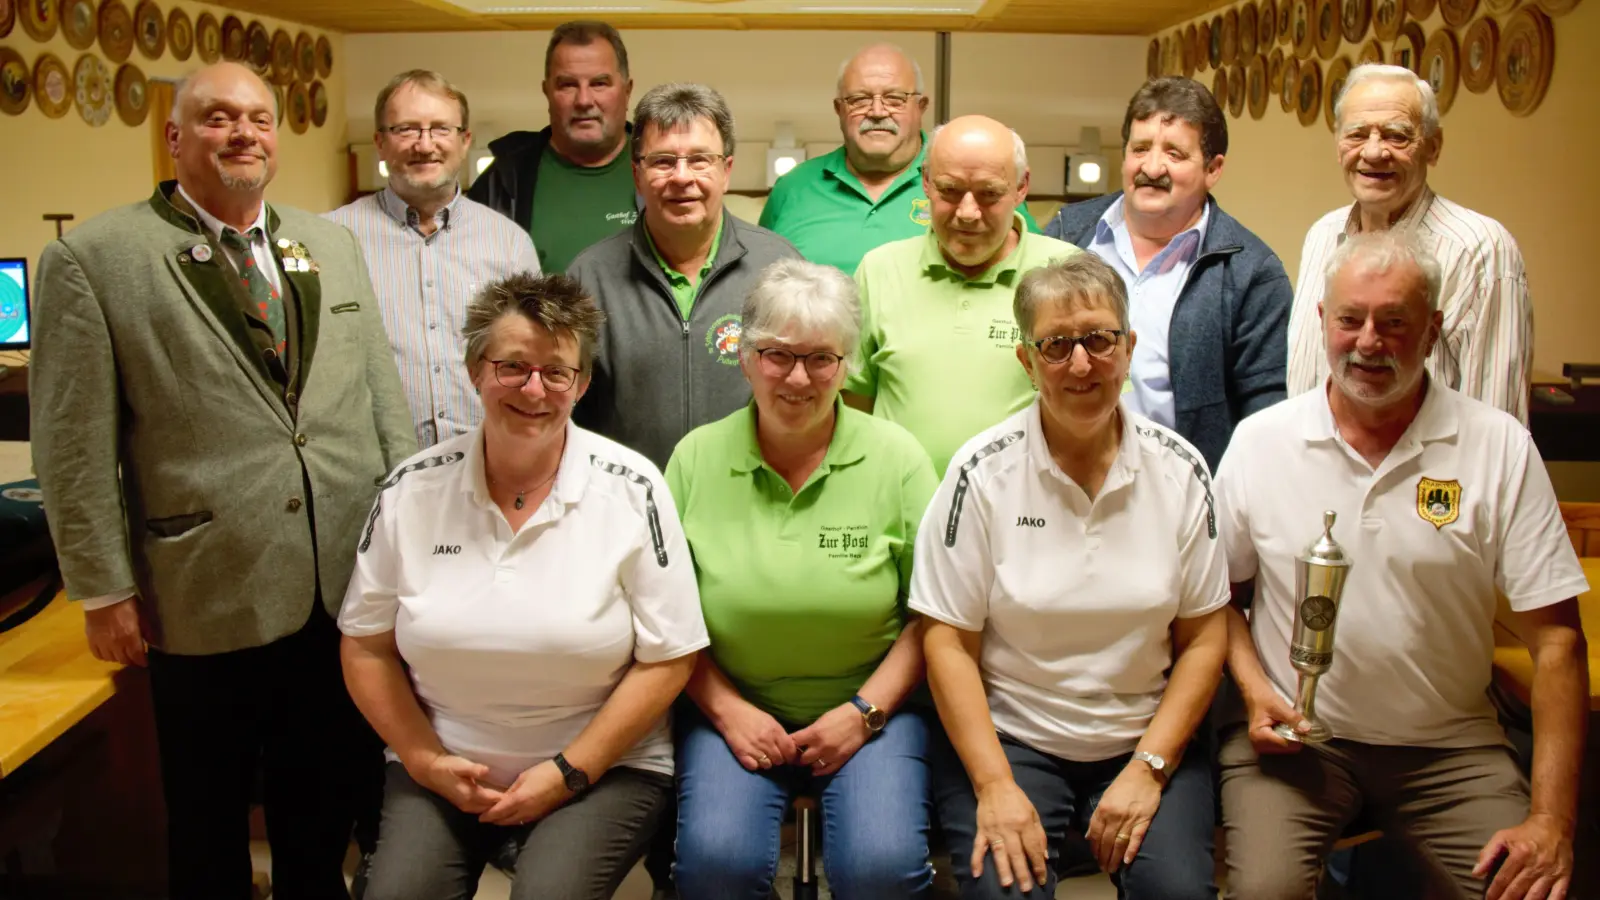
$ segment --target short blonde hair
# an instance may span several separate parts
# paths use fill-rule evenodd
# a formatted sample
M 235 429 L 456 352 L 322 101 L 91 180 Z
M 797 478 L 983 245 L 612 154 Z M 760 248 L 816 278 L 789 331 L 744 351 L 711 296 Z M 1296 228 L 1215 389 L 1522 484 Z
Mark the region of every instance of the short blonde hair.
M 424 69 L 413 69 L 396 75 L 378 94 L 374 111 L 374 130 L 382 130 L 386 125 L 387 106 L 395 93 L 404 86 L 412 85 L 422 90 L 452 99 L 459 104 L 461 118 L 460 127 L 466 129 L 470 127 L 469 116 L 469 104 L 465 94 L 454 86 L 438 72 Z

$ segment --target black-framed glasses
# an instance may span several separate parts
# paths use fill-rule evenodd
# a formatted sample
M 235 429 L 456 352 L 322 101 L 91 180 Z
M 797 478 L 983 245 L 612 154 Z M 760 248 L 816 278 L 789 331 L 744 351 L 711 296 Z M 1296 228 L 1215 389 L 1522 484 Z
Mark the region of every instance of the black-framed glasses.
M 518 360 L 488 360 L 493 364 L 497 381 L 502 385 L 509 388 L 522 389 L 537 373 L 545 390 L 558 393 L 570 390 L 576 382 L 580 369 L 559 364 L 547 365 L 534 365 Z
M 890 91 L 875 94 L 863 93 L 852 94 L 839 98 L 851 112 L 860 112 L 869 110 L 875 101 L 880 101 L 887 110 L 894 112 L 902 111 L 908 106 L 912 98 L 920 96 L 919 92 Z
M 715 153 L 695 153 L 684 155 L 679 155 L 668 153 L 654 153 L 640 157 L 640 165 L 650 174 L 664 177 L 676 172 L 680 160 L 686 163 L 690 171 L 696 174 L 704 174 L 713 170 L 719 162 L 725 158 L 725 154 Z
M 824 380 L 831 378 L 836 373 L 844 356 L 827 351 L 816 351 L 806 354 L 798 354 L 783 348 L 766 348 L 754 350 L 760 359 L 764 373 L 772 377 L 787 378 L 797 363 L 803 361 L 807 372 L 815 379 Z
M 1095 330 L 1079 336 L 1051 336 L 1027 342 L 1035 348 L 1046 362 L 1053 364 L 1065 362 L 1071 358 L 1075 347 L 1082 345 L 1087 354 L 1093 358 L 1102 359 L 1110 357 L 1122 338 L 1128 333 L 1124 330 Z
M 425 134 L 429 135 L 436 141 L 442 141 L 450 139 L 466 131 L 466 127 L 449 125 L 441 125 L 423 126 L 415 124 L 401 124 L 385 127 L 381 130 L 390 135 L 405 141 L 414 141 L 419 139 Z

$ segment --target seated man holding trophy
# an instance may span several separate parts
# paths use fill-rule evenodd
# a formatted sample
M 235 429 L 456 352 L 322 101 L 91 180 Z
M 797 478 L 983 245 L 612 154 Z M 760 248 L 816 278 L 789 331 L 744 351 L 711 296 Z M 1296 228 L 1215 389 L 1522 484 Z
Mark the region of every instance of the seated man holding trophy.
M 1245 709 L 1221 729 L 1221 782 L 1230 898 L 1303 900 L 1313 896 L 1324 858 L 1357 813 L 1416 848 L 1436 897 L 1500 900 L 1567 897 L 1588 701 L 1587 657 L 1575 596 L 1588 589 L 1539 453 L 1517 419 L 1428 378 L 1423 364 L 1440 336 L 1440 265 L 1406 232 L 1379 232 L 1346 239 L 1329 264 L 1320 316 L 1331 375 L 1322 389 L 1299 395 L 1242 421 L 1219 468 L 1217 498 L 1232 582 L 1255 581 L 1250 619 L 1231 609 L 1229 663 Z M 1503 593 L 1534 660 L 1532 796 L 1488 699 L 1497 591 Z

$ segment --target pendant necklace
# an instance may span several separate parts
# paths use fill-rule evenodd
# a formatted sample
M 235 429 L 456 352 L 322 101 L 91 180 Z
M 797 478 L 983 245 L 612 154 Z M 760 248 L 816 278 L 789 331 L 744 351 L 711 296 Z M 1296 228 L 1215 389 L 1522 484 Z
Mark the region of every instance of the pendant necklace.
M 532 487 L 517 491 L 516 497 L 514 501 L 514 508 L 521 511 L 525 505 L 525 494 L 531 491 L 536 491 L 552 481 L 559 472 L 559 461 L 557 466 L 550 476 Z M 487 478 L 492 485 L 499 486 L 500 483 L 491 477 Z

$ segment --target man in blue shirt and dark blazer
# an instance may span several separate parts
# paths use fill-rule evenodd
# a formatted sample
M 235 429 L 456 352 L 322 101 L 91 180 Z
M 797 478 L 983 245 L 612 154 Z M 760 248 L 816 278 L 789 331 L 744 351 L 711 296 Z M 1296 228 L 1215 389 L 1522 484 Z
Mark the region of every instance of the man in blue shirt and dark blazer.
M 1043 232 L 1094 253 L 1116 268 L 1127 283 L 1131 324 L 1138 338 L 1124 400 L 1131 408 L 1179 432 L 1199 449 L 1214 471 L 1239 420 L 1286 397 L 1287 324 L 1294 292 L 1281 262 L 1266 244 L 1223 211 L 1210 193 L 1222 175 L 1228 139 L 1225 117 L 1210 91 L 1193 79 L 1170 77 L 1148 81 L 1131 100 L 1123 123 L 1122 191 L 1065 207 L 1047 225 Z

